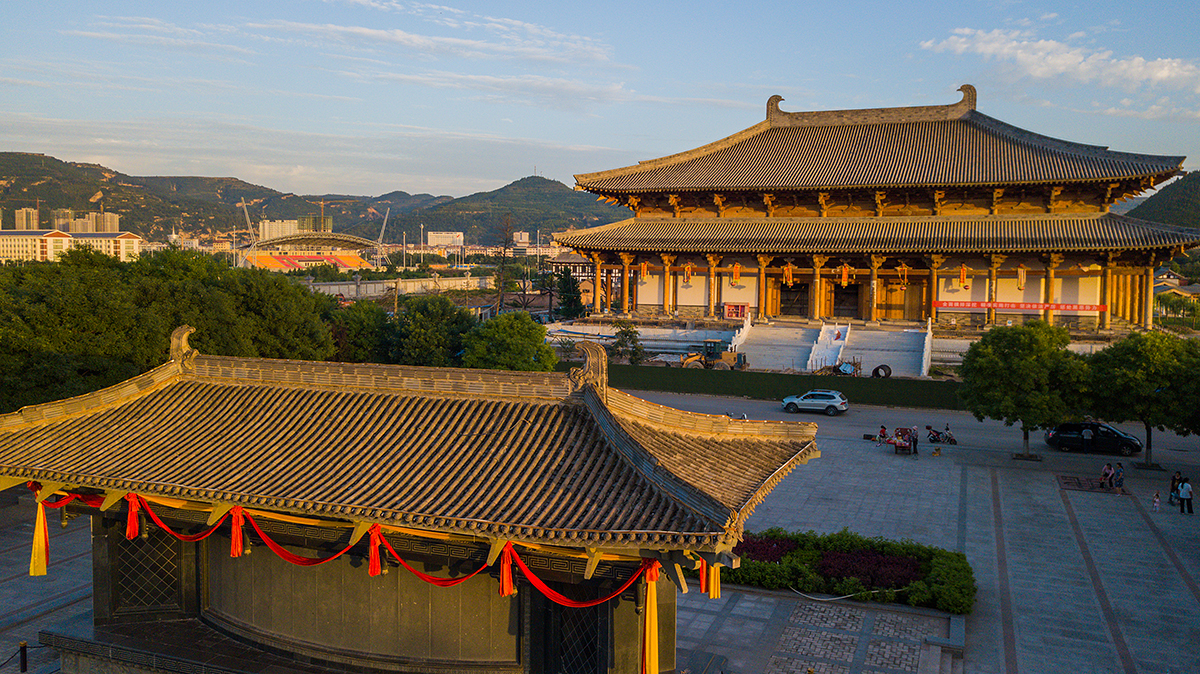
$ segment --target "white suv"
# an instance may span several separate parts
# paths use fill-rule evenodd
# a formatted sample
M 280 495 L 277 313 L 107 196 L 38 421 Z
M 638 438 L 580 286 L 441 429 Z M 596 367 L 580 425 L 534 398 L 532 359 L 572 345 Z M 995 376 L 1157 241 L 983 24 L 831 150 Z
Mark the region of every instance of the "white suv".
M 782 400 L 783 409 L 788 412 L 795 413 L 803 410 L 824 412 L 827 416 L 836 416 L 848 410 L 848 400 L 840 391 L 817 389 L 801 395 L 790 396 Z

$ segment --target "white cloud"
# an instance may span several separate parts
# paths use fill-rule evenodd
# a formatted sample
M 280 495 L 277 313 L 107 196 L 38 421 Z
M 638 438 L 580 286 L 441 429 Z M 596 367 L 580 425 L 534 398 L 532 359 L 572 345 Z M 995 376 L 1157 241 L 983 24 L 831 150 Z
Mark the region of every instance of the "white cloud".
M 1200 93 L 1200 65 L 1192 61 L 1175 58 L 1146 59 L 1140 56 L 1115 57 L 1112 51 L 1094 49 L 1053 40 L 1038 39 L 1029 32 L 999 29 L 988 31 L 966 28 L 952 30 L 952 36 L 940 41 L 930 40 L 920 43 L 921 47 L 930 51 L 980 55 L 986 59 L 1008 63 L 1021 75 L 1042 79 L 1062 77 L 1085 83 L 1097 83 L 1103 86 L 1131 88 L 1150 86 Z
M 165 48 L 175 50 L 194 52 L 229 52 L 241 54 L 254 54 L 252 50 L 237 46 L 200 40 L 142 34 L 75 30 L 61 31 L 65 35 L 107 40 L 120 43 Z

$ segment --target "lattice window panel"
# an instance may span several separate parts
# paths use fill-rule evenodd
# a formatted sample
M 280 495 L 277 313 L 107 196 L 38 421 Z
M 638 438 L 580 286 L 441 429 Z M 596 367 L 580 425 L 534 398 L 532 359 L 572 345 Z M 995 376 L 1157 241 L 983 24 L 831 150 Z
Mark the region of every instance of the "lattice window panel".
M 180 589 L 179 546 L 175 540 L 158 530 L 152 530 L 147 539 L 139 537 L 129 540 L 117 535 L 114 612 L 135 612 L 156 611 L 181 608 Z
M 603 605 L 589 608 L 573 608 L 554 605 L 552 609 L 551 625 L 552 643 L 557 646 L 555 655 L 550 659 L 554 664 L 553 672 L 557 674 L 593 674 L 607 670 L 605 658 L 607 607 Z M 595 595 L 576 585 L 556 584 L 561 593 L 576 601 L 593 599 Z

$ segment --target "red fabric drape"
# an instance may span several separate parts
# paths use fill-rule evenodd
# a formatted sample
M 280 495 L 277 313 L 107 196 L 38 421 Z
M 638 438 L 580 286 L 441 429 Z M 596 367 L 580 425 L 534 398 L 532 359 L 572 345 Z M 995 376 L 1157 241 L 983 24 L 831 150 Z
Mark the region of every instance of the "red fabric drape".
M 423 581 L 439 587 L 452 587 L 468 580 L 488 568 L 486 563 L 477 570 L 469 575 L 458 578 L 440 578 L 426 574 L 415 569 L 402 559 L 395 551 L 387 540 L 387 539 L 381 536 L 381 541 L 383 545 L 393 557 L 404 567 Z
M 139 497 L 135 494 L 129 493 L 124 497 L 127 502 L 127 519 L 125 535 L 128 540 L 136 538 L 139 534 L 139 524 L 137 515 L 140 508 Z
M 285 549 L 265 534 L 251 515 L 243 512 L 243 516 L 251 525 L 263 541 L 273 552 L 286 561 L 299 566 L 314 566 L 334 560 L 347 552 L 354 547 L 353 543 L 331 556 L 322 558 L 308 558 L 297 555 Z M 234 538 L 240 542 L 240 535 Z
M 369 530 L 369 576 L 374 577 L 380 575 L 382 571 L 382 566 L 380 558 L 379 546 L 382 538 L 379 524 L 373 524 Z
M 511 556 L 528 580 L 545 596 L 552 601 L 566 607 L 583 608 L 600 605 L 618 596 L 634 583 L 648 569 L 652 566 L 656 566 L 659 562 L 643 558 L 641 567 L 620 587 L 608 596 L 599 599 L 588 601 L 578 601 L 570 599 L 555 591 L 547 585 L 530 571 L 509 543 L 506 547 L 506 551 L 511 551 Z
M 500 596 L 505 597 L 515 594 L 515 587 L 512 575 L 512 562 L 515 552 L 512 548 L 511 543 L 506 543 L 505 547 L 502 551 L 500 559 L 500 567 L 499 592 Z
M 245 553 L 243 533 L 244 520 L 246 516 L 241 506 L 236 506 L 230 510 L 231 520 L 231 535 L 230 556 L 235 558 L 241 556 Z
M 99 496 L 76 494 L 70 493 L 65 496 L 61 497 L 54 501 L 47 500 L 42 502 L 44 506 L 53 509 L 61 508 L 74 501 L 79 500 L 89 507 L 99 507 L 103 502 L 103 498 Z
M 706 594 L 708 590 L 707 586 L 708 576 L 707 572 L 708 568 L 707 562 L 702 559 L 700 561 L 699 573 L 700 585 L 700 591 Z
M 164 523 L 151 508 L 149 504 L 144 498 L 138 497 L 142 507 L 145 508 L 146 513 L 157 526 L 171 536 L 183 542 L 196 542 L 205 539 L 217 530 L 224 522 L 228 515 L 224 516 L 213 526 L 206 531 L 196 534 L 187 535 L 177 533 Z

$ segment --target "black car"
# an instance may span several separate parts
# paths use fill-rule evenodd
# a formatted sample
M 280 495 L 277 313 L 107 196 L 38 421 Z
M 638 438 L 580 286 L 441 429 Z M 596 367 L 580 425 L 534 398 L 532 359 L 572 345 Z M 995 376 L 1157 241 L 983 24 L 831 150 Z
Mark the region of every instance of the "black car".
M 1136 437 L 1102 422 L 1074 422 L 1061 424 L 1045 432 L 1045 444 L 1063 451 L 1102 452 L 1118 453 L 1124 456 L 1129 456 L 1142 451 L 1143 446 L 1141 440 Z

